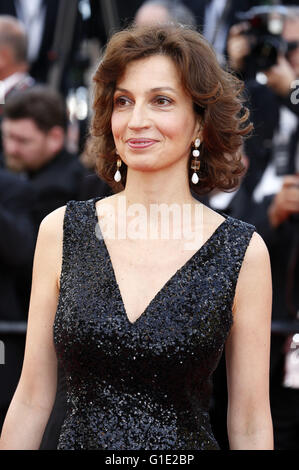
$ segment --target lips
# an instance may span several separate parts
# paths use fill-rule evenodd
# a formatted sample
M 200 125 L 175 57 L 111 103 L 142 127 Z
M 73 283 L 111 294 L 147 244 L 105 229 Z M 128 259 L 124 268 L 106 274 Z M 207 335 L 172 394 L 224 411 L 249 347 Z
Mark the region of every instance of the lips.
M 153 145 L 157 142 L 157 140 L 146 138 L 135 138 L 133 139 L 128 139 L 127 142 L 128 146 L 133 149 L 138 149 L 147 148 Z

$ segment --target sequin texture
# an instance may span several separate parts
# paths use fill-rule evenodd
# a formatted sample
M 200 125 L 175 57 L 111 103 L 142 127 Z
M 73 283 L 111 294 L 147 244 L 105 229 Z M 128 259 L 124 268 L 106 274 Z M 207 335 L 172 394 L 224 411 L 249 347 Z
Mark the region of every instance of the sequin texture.
M 232 306 L 236 284 L 244 256 L 255 227 L 222 213 L 225 219 L 208 240 L 166 283 L 135 323 L 130 323 L 126 315 L 105 242 L 96 236 L 97 219 L 95 205 L 99 197 L 84 201 L 68 201 L 64 221 L 63 257 L 59 300 L 54 323 L 54 340 L 58 361 L 65 374 L 67 386 L 67 411 L 60 435 L 58 449 L 153 450 L 217 450 L 219 446 L 213 435 L 209 419 L 212 375 L 220 359 L 226 339 L 233 323 Z

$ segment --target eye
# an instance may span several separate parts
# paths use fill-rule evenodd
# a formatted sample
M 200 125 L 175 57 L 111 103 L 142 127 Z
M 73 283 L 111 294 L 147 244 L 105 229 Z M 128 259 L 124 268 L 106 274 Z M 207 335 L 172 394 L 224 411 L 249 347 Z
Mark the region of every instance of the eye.
M 123 96 L 119 96 L 114 99 L 114 106 L 120 107 L 124 107 L 131 103 L 131 102 L 128 97 Z
M 163 96 L 157 96 L 156 98 L 155 96 L 154 102 L 160 106 L 164 106 L 162 107 L 169 105 L 173 103 L 173 100 L 167 97 Z

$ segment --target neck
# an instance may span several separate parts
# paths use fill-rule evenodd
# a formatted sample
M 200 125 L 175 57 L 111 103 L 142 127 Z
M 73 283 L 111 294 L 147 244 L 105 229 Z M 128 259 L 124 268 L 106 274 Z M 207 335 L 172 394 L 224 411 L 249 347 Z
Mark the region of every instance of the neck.
M 155 171 L 140 171 L 128 168 L 127 174 L 126 187 L 120 194 L 125 196 L 128 204 L 138 203 L 144 205 L 148 210 L 151 204 L 180 204 L 194 203 L 195 201 L 190 191 L 185 159 L 180 165 L 176 165 Z

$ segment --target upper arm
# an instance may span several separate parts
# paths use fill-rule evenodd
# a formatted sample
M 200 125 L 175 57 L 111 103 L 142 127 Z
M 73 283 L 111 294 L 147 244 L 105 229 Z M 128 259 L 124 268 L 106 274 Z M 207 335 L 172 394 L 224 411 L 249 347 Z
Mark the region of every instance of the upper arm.
M 261 421 L 269 411 L 269 366 L 272 299 L 272 285 L 270 260 L 268 250 L 261 236 L 255 232 L 252 237 L 247 249 L 240 272 L 236 288 L 233 310 L 234 322 L 226 344 L 227 381 L 228 385 L 229 411 L 228 424 L 235 428 L 251 420 L 257 420 L 259 414 Z
M 31 292 L 29 310 L 24 361 L 21 376 L 15 396 L 30 405 L 43 407 L 47 408 L 51 406 L 55 396 L 57 376 L 57 363 L 53 339 L 53 324 L 57 308 L 59 294 L 58 281 L 62 260 L 63 232 L 63 225 L 65 206 L 57 209 L 44 218 L 40 225 L 35 250 L 33 266 Z

